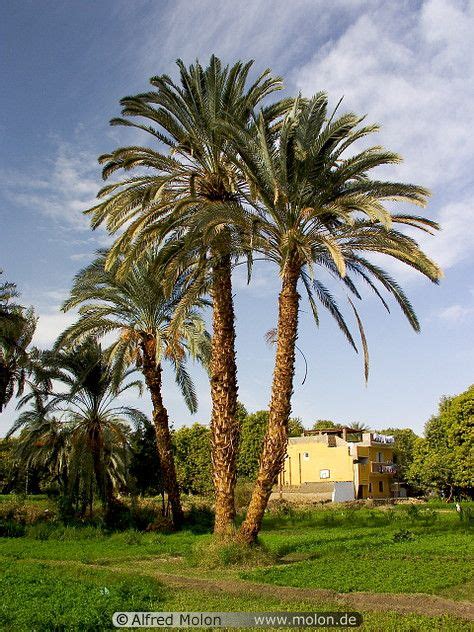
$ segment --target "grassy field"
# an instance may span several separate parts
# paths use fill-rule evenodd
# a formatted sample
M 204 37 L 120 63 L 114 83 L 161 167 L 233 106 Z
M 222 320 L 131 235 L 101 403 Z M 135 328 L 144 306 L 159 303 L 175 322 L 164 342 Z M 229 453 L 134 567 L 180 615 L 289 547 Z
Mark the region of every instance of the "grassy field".
M 214 547 L 209 533 L 199 533 L 198 523 L 180 533 L 164 534 L 129 531 L 106 533 L 93 526 L 69 527 L 45 522 L 25 527 L 23 536 L 0 538 L 0 629 L 5 631 L 40 630 L 111 630 L 111 615 L 116 610 L 188 611 L 311 611 L 354 610 L 364 613 L 364 630 L 471 630 L 463 601 L 473 599 L 474 573 L 474 551 L 472 532 L 467 522 L 461 522 L 452 507 L 411 509 L 398 507 L 377 509 L 324 508 L 297 512 L 284 508 L 267 516 L 259 547 L 249 555 L 237 546 Z M 411 598 L 412 593 L 423 593 L 444 598 L 437 601 L 435 597 Z M 404 614 L 394 610 L 406 600 Z

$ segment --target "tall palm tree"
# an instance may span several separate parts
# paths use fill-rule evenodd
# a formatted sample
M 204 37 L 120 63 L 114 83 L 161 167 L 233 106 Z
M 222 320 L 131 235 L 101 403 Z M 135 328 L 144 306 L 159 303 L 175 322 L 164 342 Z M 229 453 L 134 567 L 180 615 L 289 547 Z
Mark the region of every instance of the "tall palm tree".
M 317 300 L 328 309 L 352 346 L 356 345 L 343 315 L 329 290 L 319 279 L 321 268 L 325 268 L 356 298 L 362 298 L 355 284 L 358 278 L 366 282 L 388 309 L 377 282 L 395 298 L 414 329 L 419 331 L 419 324 L 412 307 L 398 284 L 361 253 L 374 252 L 385 254 L 409 265 L 436 283 L 442 272 L 419 248 L 417 242 L 392 227 L 397 223 L 428 231 L 437 227 L 434 222 L 418 216 L 391 213 L 384 207 L 387 201 L 402 201 L 425 206 L 428 194 L 427 190 L 414 185 L 370 179 L 367 173 L 378 166 L 399 162 L 399 156 L 380 147 L 372 147 L 346 157 L 345 153 L 355 142 L 377 130 L 376 126 L 361 126 L 362 118 L 350 113 L 335 119 L 327 113 L 328 103 L 326 94 L 320 93 L 309 100 L 297 99 L 278 130 L 270 129 L 262 116 L 253 128 L 244 132 L 229 123 L 224 127 L 234 138 L 240 157 L 241 168 L 246 172 L 250 190 L 254 192 L 255 218 L 254 249 L 279 266 L 281 281 L 279 300 L 276 355 L 268 424 L 257 478 L 245 521 L 238 536 L 245 542 L 253 542 L 257 536 L 272 488 L 282 467 L 286 451 L 288 419 L 290 415 L 300 296 L 297 288 L 300 281 L 307 292 L 314 317 L 318 323 Z M 364 330 L 353 300 L 348 298 L 361 334 L 367 377 L 368 355 Z
M 240 251 L 240 233 L 233 228 L 232 214 L 241 212 L 239 190 L 240 171 L 229 158 L 231 148 L 227 135 L 221 132 L 218 121 L 227 116 L 244 129 L 251 121 L 255 108 L 267 95 L 281 88 L 281 79 L 271 77 L 268 69 L 248 87 L 247 81 L 252 62 L 223 67 L 219 59 L 213 56 L 205 69 L 197 62 L 188 68 L 179 60 L 180 83 L 175 83 L 166 74 L 150 79 L 154 91 L 122 99 L 123 118 L 111 120 L 112 125 L 125 125 L 143 130 L 164 147 L 167 153 L 148 147 L 124 147 L 102 157 L 104 179 L 118 170 L 145 168 L 149 171 L 104 188 L 98 196 L 107 198 L 90 210 L 93 228 L 104 222 L 111 234 L 126 226 L 111 250 L 108 260 L 109 265 L 119 253 L 127 252 L 127 261 L 132 261 L 150 245 L 171 235 L 182 240 L 178 249 L 172 241 L 171 247 L 181 269 L 195 269 L 194 290 L 197 295 L 202 292 L 204 280 L 208 280 L 213 301 L 213 331 L 210 367 L 212 407 L 212 454 L 216 503 L 215 532 L 223 534 L 233 531 L 235 474 L 239 435 L 237 416 L 237 377 L 235 357 L 235 332 L 231 277 L 233 256 Z M 264 116 L 273 121 L 287 106 L 286 102 L 264 107 Z M 213 219 L 223 206 L 229 211 L 226 223 L 216 223 Z M 130 117 L 138 117 L 144 123 L 134 123 Z M 193 300 L 193 291 L 184 302 Z
M 58 460 L 67 451 L 67 478 L 70 491 L 83 499 L 83 512 L 89 503 L 91 509 L 95 487 L 106 510 L 112 506 L 117 488 L 125 483 L 129 428 L 127 422 L 142 423 L 144 415 L 138 410 L 129 406 L 115 405 L 115 399 L 131 388 L 141 388 L 141 382 L 128 380 L 134 369 L 114 371 L 100 345 L 94 338 L 89 337 L 71 348 L 44 352 L 41 359 L 45 370 L 49 372 L 51 384 L 60 383 L 62 391 L 45 391 L 34 389 L 23 398 L 22 405 L 33 400 L 33 406 L 29 414 L 20 415 L 9 434 L 22 429 L 26 431 L 25 440 L 32 438 L 30 459 L 47 457 L 48 452 L 56 451 Z M 57 466 L 57 458 L 50 462 Z
M 210 345 L 210 339 L 198 310 L 207 303 L 199 299 L 195 306 L 180 316 L 178 324 L 174 322 L 175 311 L 186 290 L 185 276 L 177 279 L 170 296 L 165 296 L 159 267 L 160 263 L 159 255 L 153 248 L 133 264 L 126 277 L 120 278 L 116 273 L 121 261 L 116 261 L 109 271 L 105 267 L 107 252 L 102 251 L 93 263 L 77 274 L 70 295 L 62 307 L 66 310 L 79 306 L 80 318 L 58 338 L 57 347 L 74 344 L 90 335 L 99 336 L 115 333 L 116 339 L 109 350 L 115 373 L 121 375 L 125 367 L 135 365 L 141 369 L 152 398 L 154 423 L 159 458 L 164 484 L 172 510 L 173 522 L 177 528 L 181 525 L 183 518 L 170 434 L 168 413 L 163 401 L 162 386 L 162 373 L 163 361 L 171 363 L 176 379 L 190 412 L 194 413 L 197 409 L 197 400 L 193 384 L 185 366 L 187 355 L 207 365 Z

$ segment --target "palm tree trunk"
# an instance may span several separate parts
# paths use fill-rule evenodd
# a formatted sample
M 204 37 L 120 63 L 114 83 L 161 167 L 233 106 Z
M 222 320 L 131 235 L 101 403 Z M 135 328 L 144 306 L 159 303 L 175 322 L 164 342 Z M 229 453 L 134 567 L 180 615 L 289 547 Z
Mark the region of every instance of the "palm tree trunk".
M 157 448 L 163 479 L 163 485 L 168 497 L 171 507 L 173 523 L 176 529 L 181 527 L 184 519 L 172 448 L 171 436 L 169 428 L 169 417 L 162 398 L 162 366 L 156 363 L 155 354 L 155 342 L 153 338 L 142 343 L 143 361 L 143 371 L 146 383 L 151 395 L 153 407 L 153 420 L 155 428 Z
M 277 338 L 277 348 L 267 431 L 265 436 L 258 474 L 245 520 L 242 525 L 238 536 L 239 540 L 249 544 L 254 543 L 261 527 L 264 514 L 272 489 L 283 466 L 287 448 L 288 422 L 291 410 L 291 399 L 293 388 L 295 349 L 297 335 L 299 296 L 297 289 L 300 266 L 297 260 L 293 259 L 286 266 L 283 274 L 282 287 L 279 297 L 279 308 Z
M 212 290 L 213 308 L 213 330 L 210 367 L 212 408 L 211 429 L 213 480 L 215 492 L 215 521 L 214 534 L 221 536 L 234 534 L 235 503 L 234 496 L 236 477 L 236 463 L 240 429 L 237 417 L 237 375 L 235 353 L 235 320 L 231 281 L 231 260 L 229 255 L 221 256 L 217 253 L 213 253 L 216 258 L 216 262 L 213 267 Z

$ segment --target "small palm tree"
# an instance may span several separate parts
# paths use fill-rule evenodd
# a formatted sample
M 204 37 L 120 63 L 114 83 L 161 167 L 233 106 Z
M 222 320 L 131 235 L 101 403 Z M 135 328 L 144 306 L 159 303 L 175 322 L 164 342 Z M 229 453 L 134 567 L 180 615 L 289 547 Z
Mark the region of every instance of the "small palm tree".
M 15 446 L 15 455 L 25 469 L 36 468 L 46 470 L 51 478 L 52 482 L 57 482 L 65 494 L 68 488 L 68 460 L 70 445 L 68 427 L 50 412 L 50 408 L 43 397 L 36 391 L 34 397 L 26 397 L 22 402 L 31 401 L 30 408 L 22 412 L 12 426 L 7 435 L 7 439 L 20 430 L 21 434 Z
M 151 135 L 152 139 L 169 150 L 169 154 L 147 147 L 125 147 L 99 158 L 105 164 L 103 175 L 105 179 L 117 171 L 147 167 L 148 172 L 105 187 L 98 196 L 107 198 L 90 210 L 93 228 L 104 222 L 111 234 L 126 226 L 109 253 L 108 265 L 124 252 L 128 254 L 123 266 L 140 256 L 149 245 L 173 235 L 170 245 L 177 268 L 194 270 L 194 292 L 188 294 L 184 303 L 191 301 L 209 287 L 213 302 L 213 331 L 210 367 L 212 408 L 212 453 L 216 502 L 215 531 L 222 534 L 232 531 L 235 513 L 234 496 L 239 430 L 237 415 L 237 377 L 235 357 L 235 321 L 231 281 L 232 259 L 241 249 L 241 233 L 233 226 L 233 213 L 241 213 L 239 187 L 241 172 L 229 158 L 231 147 L 228 136 L 219 129 L 218 121 L 227 116 L 237 125 L 245 129 L 251 120 L 256 106 L 270 93 L 281 88 L 281 79 L 271 77 L 268 69 L 248 87 L 246 82 L 253 62 L 223 67 L 219 59 L 213 56 L 205 69 L 197 62 L 188 68 L 178 59 L 180 81 L 177 85 L 166 75 L 152 77 L 153 91 L 122 99 L 123 118 L 111 120 L 111 124 L 135 127 Z M 287 107 L 284 101 L 264 108 L 266 119 L 272 120 Z M 228 210 L 225 223 L 213 221 L 223 207 Z M 133 116 L 144 122 L 134 123 Z
M 276 355 L 268 427 L 253 495 L 240 534 L 242 541 L 253 542 L 257 536 L 270 493 L 284 462 L 292 394 L 300 296 L 297 288 L 300 281 L 307 293 L 314 317 L 318 323 L 317 301 L 330 312 L 352 346 L 356 345 L 343 315 L 329 290 L 319 279 L 321 269 L 328 270 L 356 300 L 362 298 L 356 286 L 357 279 L 364 280 L 388 309 L 377 282 L 395 298 L 414 329 L 419 331 L 419 324 L 412 307 L 398 284 L 360 253 L 377 252 L 397 259 L 437 282 L 441 275 L 439 268 L 421 251 L 414 240 L 393 228 L 396 222 L 427 231 L 437 228 L 435 223 L 419 216 L 391 213 L 384 207 L 387 201 L 403 201 L 424 206 L 429 192 L 419 186 L 370 179 L 367 173 L 376 167 L 398 162 L 400 157 L 377 146 L 345 158 L 345 152 L 358 140 L 375 131 L 377 126 L 359 126 L 363 119 L 351 113 L 335 119 L 327 114 L 327 95 L 320 93 L 309 100 L 297 99 L 279 128 L 270 128 L 261 116 L 255 126 L 245 132 L 228 122 L 224 127 L 233 137 L 240 156 L 239 164 L 247 176 L 255 210 L 253 248 L 279 267 L 281 281 L 279 304 Z M 367 377 L 368 355 L 364 330 L 353 300 L 349 298 L 361 334 Z
M 178 324 L 173 320 L 177 306 L 181 301 L 186 290 L 185 277 L 178 279 L 170 296 L 165 296 L 159 267 L 160 259 L 155 250 L 150 250 L 132 266 L 125 278 L 119 278 L 116 273 L 120 260 L 108 271 L 105 266 L 107 253 L 102 251 L 95 261 L 76 276 L 70 297 L 64 304 L 64 310 L 79 307 L 80 319 L 60 336 L 57 342 L 58 347 L 74 344 L 91 335 L 115 334 L 116 338 L 109 350 L 109 356 L 114 368 L 114 373 L 120 376 L 126 367 L 135 366 L 141 369 L 152 398 L 153 418 L 164 485 L 171 507 L 174 523 L 177 528 L 182 522 L 183 515 L 172 449 L 168 413 L 163 401 L 162 386 L 162 372 L 163 362 L 169 362 L 174 370 L 175 378 L 190 412 L 194 413 L 197 409 L 197 400 L 192 381 L 186 369 L 186 358 L 190 356 L 207 366 L 210 346 L 210 339 L 198 310 L 207 303 L 198 299 L 196 306 L 180 316 Z
M 87 338 L 82 342 L 68 349 L 42 353 L 43 366 L 48 371 L 53 384 L 59 382 L 64 390 L 60 392 L 41 392 L 42 399 L 49 401 L 42 412 L 34 410 L 31 415 L 20 416 L 11 432 L 22 428 L 26 430 L 25 443 L 30 436 L 32 438 L 31 450 L 39 455 L 53 449 L 51 441 L 58 437 L 54 443 L 57 454 L 62 455 L 65 448 L 67 452 L 67 474 L 69 489 L 83 499 L 83 512 L 89 502 L 91 509 L 95 487 L 105 508 L 109 509 L 114 500 L 116 489 L 125 483 L 129 432 L 128 421 L 141 424 L 144 414 L 132 407 L 114 405 L 116 398 L 131 388 L 142 388 L 139 381 L 127 381 L 133 370 L 114 372 L 99 343 L 93 338 Z M 37 408 L 38 390 L 33 390 L 29 397 L 24 398 L 24 404 L 33 399 Z M 45 432 L 40 432 L 42 423 Z

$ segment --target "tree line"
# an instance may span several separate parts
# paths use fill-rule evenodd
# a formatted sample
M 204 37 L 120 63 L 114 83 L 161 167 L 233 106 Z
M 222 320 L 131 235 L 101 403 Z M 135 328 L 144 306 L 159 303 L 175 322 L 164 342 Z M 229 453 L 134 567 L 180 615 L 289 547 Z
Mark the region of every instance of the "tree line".
M 121 99 L 122 115 L 110 124 L 132 128 L 149 139 L 147 144 L 121 147 L 99 157 L 104 180 L 114 177 L 98 194 L 98 203 L 87 211 L 93 230 L 103 225 L 116 241 L 78 274 L 64 309 L 78 308 L 80 318 L 59 338 L 46 363 L 51 379 L 39 367 L 43 359 L 39 357 L 29 397 L 43 417 L 59 419 L 68 426 L 68 439 L 79 453 L 82 442 L 93 447 L 88 459 L 90 475 L 76 484 L 84 491 L 94 475 L 105 503 L 118 481 L 104 473 L 104 463 L 112 464 L 111 441 L 120 442 L 120 425 L 126 417 L 137 418 L 134 410 L 107 411 L 107 429 L 100 430 L 98 421 L 112 393 L 128 387 L 127 371 L 140 369 L 153 404 L 153 423 L 165 490 L 170 501 L 175 526 L 180 527 L 183 517 L 169 425 L 169 416 L 164 404 L 163 363 L 170 362 L 189 409 L 194 411 L 197 398 L 185 366 L 187 357 L 195 358 L 209 374 L 212 409 L 210 435 L 216 535 L 253 543 L 258 535 L 267 503 L 285 456 L 292 397 L 296 345 L 302 290 L 318 325 L 320 308 L 328 311 L 351 346 L 362 350 L 366 379 L 369 367 L 367 340 L 358 306 L 367 287 L 389 312 L 388 296 L 396 302 L 415 331 L 421 328 L 411 303 L 398 283 L 370 257 L 374 253 L 398 260 L 437 284 L 443 273 L 422 251 L 414 238 L 401 231 L 405 227 L 429 233 L 437 231 L 437 223 L 418 214 L 393 210 L 398 203 L 426 206 L 429 192 L 421 186 L 378 178 L 378 167 L 400 163 L 400 155 L 367 142 L 379 128 L 353 112 L 340 113 L 341 102 L 331 111 L 325 92 L 308 97 L 275 98 L 283 83 L 268 70 L 250 80 L 252 62 L 224 65 L 213 55 L 207 65 L 178 63 L 178 80 L 163 74 L 150 79 L 150 91 Z M 272 266 L 280 280 L 277 323 L 273 331 L 275 360 L 268 412 L 253 490 L 245 519 L 237 531 L 235 523 L 235 490 L 242 425 L 239 419 L 232 273 L 237 265 L 246 265 L 250 284 L 256 260 Z M 105 371 L 100 393 L 86 393 L 84 372 L 78 383 L 70 361 L 84 349 Z M 20 386 L 29 376 L 14 373 L 3 351 L 0 393 L 8 400 L 14 383 Z M 325 279 L 346 292 L 348 316 L 336 300 Z M 89 426 L 77 429 L 86 402 L 92 406 Z M 202 311 L 212 309 L 212 336 L 205 331 Z M 4 313 L 11 322 L 13 312 L 7 287 Z M 67 400 L 54 389 L 59 380 L 68 391 Z M 115 341 L 102 352 L 100 342 L 111 337 Z M 360 342 L 352 333 L 348 318 L 352 317 Z M 24 365 L 17 348 L 18 370 Z M 23 310 L 22 323 L 29 319 Z

